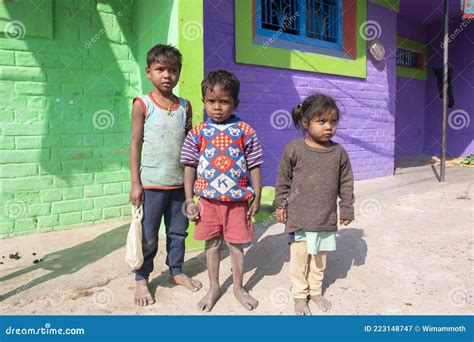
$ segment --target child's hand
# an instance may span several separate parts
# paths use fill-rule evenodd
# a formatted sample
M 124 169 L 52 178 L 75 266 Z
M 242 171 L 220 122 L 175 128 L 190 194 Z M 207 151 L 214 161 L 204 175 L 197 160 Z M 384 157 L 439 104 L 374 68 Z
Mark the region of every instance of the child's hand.
M 349 225 L 352 221 L 353 220 L 345 219 L 340 219 L 340 224 L 345 226 Z
M 260 202 L 256 200 L 254 200 L 250 206 L 247 212 L 247 219 L 250 219 L 250 217 L 255 216 L 258 212 L 260 208 Z
M 142 204 L 143 200 L 143 186 L 142 188 L 141 184 L 134 184 L 136 185 L 132 185 L 129 194 L 130 201 L 132 205 L 139 206 Z
M 286 223 L 287 221 L 287 210 L 282 208 L 277 208 L 276 211 L 276 217 L 278 222 L 282 223 Z
M 188 199 L 187 201 L 186 199 L 185 209 L 188 219 L 194 222 L 198 220 L 200 216 L 200 213 L 198 205 L 196 205 L 193 199 Z

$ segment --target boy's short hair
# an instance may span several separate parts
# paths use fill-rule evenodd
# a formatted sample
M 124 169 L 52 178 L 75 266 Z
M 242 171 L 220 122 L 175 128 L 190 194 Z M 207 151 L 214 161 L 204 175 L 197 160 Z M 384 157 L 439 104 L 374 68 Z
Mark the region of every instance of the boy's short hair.
M 153 63 L 159 62 L 161 63 L 174 65 L 175 64 L 179 65 L 179 69 L 181 70 L 182 64 L 182 56 L 179 50 L 171 45 L 157 44 L 150 49 L 147 54 L 147 66 L 149 66 Z
M 215 86 L 218 85 L 225 91 L 229 91 L 234 101 L 238 100 L 239 93 L 240 89 L 240 83 L 236 76 L 232 73 L 228 71 L 224 70 L 216 70 L 210 72 L 201 83 L 202 98 L 204 98 L 206 90 L 212 91 Z

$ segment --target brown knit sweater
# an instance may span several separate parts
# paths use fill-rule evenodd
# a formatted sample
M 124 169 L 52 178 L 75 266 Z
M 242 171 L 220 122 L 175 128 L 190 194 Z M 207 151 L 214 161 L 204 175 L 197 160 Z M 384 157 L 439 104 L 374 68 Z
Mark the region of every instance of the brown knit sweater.
M 298 230 L 313 231 L 337 231 L 337 198 L 340 198 L 339 206 L 341 219 L 354 219 L 354 210 L 353 177 L 352 170 L 348 155 L 344 148 L 339 144 L 332 142 L 329 148 L 320 148 L 310 147 L 304 141 L 304 137 L 292 141 L 287 145 L 281 158 L 278 171 L 274 207 L 279 208 L 287 208 L 287 215 L 286 232 L 293 232 Z

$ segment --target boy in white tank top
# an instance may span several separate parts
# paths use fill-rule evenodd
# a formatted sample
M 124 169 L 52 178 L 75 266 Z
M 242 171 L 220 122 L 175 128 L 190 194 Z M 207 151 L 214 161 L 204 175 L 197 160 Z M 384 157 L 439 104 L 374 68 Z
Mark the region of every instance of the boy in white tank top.
M 186 231 L 188 226 L 188 219 L 183 213 L 181 209 L 185 200 L 183 174 L 183 168 L 180 162 L 180 150 L 185 137 L 192 124 L 192 110 L 189 102 L 174 95 L 172 91 L 178 82 L 182 63 L 182 57 L 179 51 L 171 46 L 158 44 L 148 51 L 146 73 L 153 87 L 149 94 L 138 96 L 133 100 L 130 160 L 131 180 L 130 200 L 133 205 L 143 204 L 143 247 L 144 262 L 140 269 L 134 271 L 136 283 L 135 304 L 141 306 L 153 304 L 154 300 L 148 288 L 148 279 L 153 270 L 153 260 L 157 253 L 158 241 L 158 232 L 163 215 L 166 231 L 167 264 L 170 272 L 170 282 L 181 285 L 192 291 L 197 291 L 202 287 L 201 283 L 186 276 L 182 270 L 184 259 Z

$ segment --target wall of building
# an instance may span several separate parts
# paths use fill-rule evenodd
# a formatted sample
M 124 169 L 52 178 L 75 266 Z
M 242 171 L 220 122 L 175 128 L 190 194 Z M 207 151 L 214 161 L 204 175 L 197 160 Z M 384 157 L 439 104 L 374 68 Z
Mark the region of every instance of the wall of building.
M 449 26 L 450 37 L 449 52 L 449 66 L 453 68 L 452 85 L 455 104 L 448 112 L 447 138 L 446 157 L 457 157 L 464 156 L 474 153 L 474 103 L 473 99 L 474 77 L 474 47 L 474 20 L 463 24 L 460 19 L 451 19 Z M 440 155 L 441 144 L 442 102 L 438 95 L 438 90 L 433 71 L 429 69 L 425 101 L 426 101 L 424 145 L 425 153 L 432 155 Z M 442 67 L 442 61 L 443 51 L 441 47 L 443 34 L 442 27 L 442 22 L 430 25 L 427 30 L 431 43 L 429 51 L 429 67 Z
M 46 1 L 36 8 L 24 2 L 2 4 L 2 13 L 17 30 L 10 29 L 11 34 L 1 37 L 0 63 L 2 75 L 1 90 L 2 149 L 1 168 L 2 201 L 4 208 L 1 213 L 0 236 L 8 235 L 127 217 L 130 212 L 128 195 L 129 185 L 128 162 L 131 98 L 140 92 L 140 78 L 133 45 L 136 34 L 133 30 L 135 3 L 131 1 L 102 3 L 73 1 Z M 28 30 L 36 25 L 53 28 L 50 36 L 37 36 L 38 30 Z M 34 13 L 29 17 L 18 17 L 19 13 Z M 16 6 L 24 6 L 23 10 L 18 13 Z
M 0 29 L 5 34 L 1 37 L 0 62 L 1 82 L 0 119 L 2 123 L 0 146 L 2 157 L 0 161 L 0 181 L 2 210 L 0 214 L 0 236 L 10 236 L 20 233 L 63 228 L 78 225 L 90 225 L 95 223 L 129 217 L 130 209 L 128 193 L 130 185 L 129 171 L 130 110 L 132 98 L 151 89 L 149 80 L 145 78 L 146 52 L 157 43 L 170 44 L 179 47 L 184 57 L 182 77 L 175 93 L 189 99 L 196 104 L 196 122 L 201 118 L 199 85 L 203 75 L 203 63 L 202 0 L 164 0 L 159 2 L 144 0 L 139 2 L 116 0 L 106 2 L 67 0 L 59 1 L 45 0 L 36 7 L 26 2 L 9 2 L 0 4 Z
M 395 128 L 395 159 L 406 157 L 422 155 L 424 152 L 424 141 L 425 103 L 425 96 L 426 80 L 411 78 L 397 76 L 396 85 L 396 105 Z M 397 21 L 397 28 L 398 36 L 422 43 L 426 43 L 426 26 L 420 23 L 407 20 L 402 17 L 398 16 Z
M 151 91 L 151 84 L 147 78 L 145 70 L 146 66 L 146 54 L 151 47 L 159 43 L 170 44 L 177 45 L 178 39 L 177 18 L 178 6 L 177 2 L 170 0 L 160 0 L 159 11 L 156 5 L 156 1 L 150 0 L 142 0 L 136 2 L 136 11 L 134 23 L 134 28 L 140 38 L 135 41 L 138 59 L 137 61 L 139 68 L 141 79 L 141 88 L 144 93 Z M 149 15 L 156 12 L 158 15 Z
M 302 136 L 302 133 L 294 129 L 289 122 L 288 112 L 308 95 L 318 91 L 334 97 L 341 107 L 342 117 L 335 140 L 344 144 L 350 155 L 356 179 L 360 179 L 393 175 L 395 98 L 390 95 L 395 93 L 395 62 L 394 58 L 381 62 L 374 61 L 371 57 L 367 56 L 367 78 L 363 79 L 284 69 L 266 67 L 235 63 L 234 28 L 234 1 L 226 0 L 218 3 L 204 1 L 204 48 L 205 72 L 221 68 L 234 72 L 241 82 L 240 104 L 236 114 L 248 122 L 256 129 L 264 148 L 263 181 L 265 185 L 273 185 L 280 156 L 286 143 L 295 138 Z M 396 30 L 396 12 L 368 2 L 367 20 L 376 20 L 381 26 L 381 40 L 388 54 L 393 56 L 395 52 Z M 252 25 L 252 21 L 248 20 L 248 25 Z

